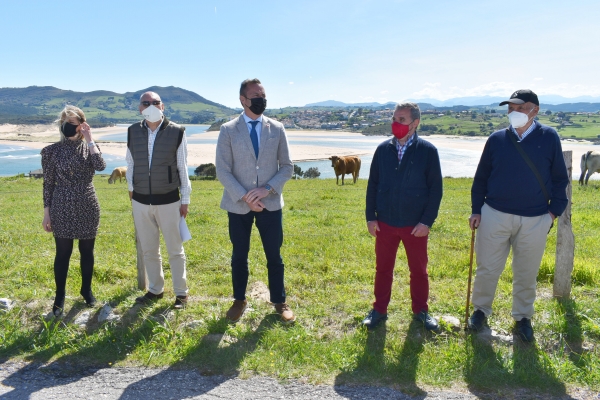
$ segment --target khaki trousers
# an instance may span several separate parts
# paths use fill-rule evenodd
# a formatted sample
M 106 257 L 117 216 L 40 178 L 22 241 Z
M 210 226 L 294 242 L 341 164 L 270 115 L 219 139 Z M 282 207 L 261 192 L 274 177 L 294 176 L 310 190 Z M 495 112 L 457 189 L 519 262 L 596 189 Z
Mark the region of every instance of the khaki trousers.
M 154 294 L 164 293 L 164 276 L 160 251 L 160 232 L 162 232 L 168 253 L 174 291 L 176 296 L 186 296 L 188 291 L 186 280 L 186 258 L 179 229 L 180 215 L 180 201 L 164 205 L 146 205 L 132 200 L 134 222 L 143 253 L 143 258 L 149 285 L 149 291 Z
M 534 313 L 534 303 L 536 295 L 536 280 L 545 247 L 547 235 L 553 221 L 549 214 L 535 217 L 525 217 L 501 212 L 494 209 L 485 204 L 482 209 L 481 219 L 476 238 L 476 257 L 477 267 L 473 290 L 472 301 L 475 310 L 482 310 L 487 317 L 492 313 L 492 306 L 499 278 L 505 267 L 511 247 L 513 252 L 512 268 L 513 272 L 513 297 L 512 316 L 516 322 L 524 318 L 531 318 Z

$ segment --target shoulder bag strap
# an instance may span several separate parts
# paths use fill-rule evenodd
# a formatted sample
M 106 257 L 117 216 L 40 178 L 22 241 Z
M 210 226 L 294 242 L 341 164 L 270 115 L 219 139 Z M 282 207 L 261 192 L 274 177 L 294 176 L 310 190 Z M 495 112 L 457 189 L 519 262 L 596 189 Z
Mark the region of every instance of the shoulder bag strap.
M 548 204 L 550 200 L 547 190 L 543 181 L 537 169 L 529 157 L 518 143 L 514 134 L 515 133 L 509 130 L 511 129 L 507 129 L 506 132 L 509 136 L 513 144 L 532 171 L 537 179 L 542 189 L 544 195 L 546 200 Z

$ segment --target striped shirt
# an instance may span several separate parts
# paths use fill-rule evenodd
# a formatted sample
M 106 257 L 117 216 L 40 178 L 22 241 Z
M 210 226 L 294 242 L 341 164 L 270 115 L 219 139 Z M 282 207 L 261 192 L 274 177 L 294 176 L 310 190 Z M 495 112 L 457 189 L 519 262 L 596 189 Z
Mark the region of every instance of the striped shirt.
M 184 131 L 181 144 L 179 146 L 176 153 L 178 170 L 181 184 L 180 188 L 181 200 L 181 204 L 189 204 L 190 202 L 191 184 L 189 178 L 187 164 L 187 139 Z M 127 147 L 126 154 L 126 160 L 128 168 L 126 174 L 129 191 L 133 191 L 133 181 L 134 161 L 129 149 Z M 149 169 L 151 166 L 154 143 L 158 132 L 162 124 L 162 120 L 154 132 L 148 127 L 148 155 Z M 145 120 L 143 125 L 147 126 Z
M 522 141 L 523 140 L 537 127 L 538 123 L 536 120 L 533 120 L 533 122 L 529 128 L 519 137 L 519 136 L 515 128 L 511 126 L 512 133 L 513 131 L 517 137 L 518 141 Z

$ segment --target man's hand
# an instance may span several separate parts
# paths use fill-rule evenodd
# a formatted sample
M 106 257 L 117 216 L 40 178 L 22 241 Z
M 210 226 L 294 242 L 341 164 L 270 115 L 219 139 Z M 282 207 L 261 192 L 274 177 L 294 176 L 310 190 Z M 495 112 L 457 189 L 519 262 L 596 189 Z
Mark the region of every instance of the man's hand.
M 247 192 L 242 198 L 245 201 L 250 205 L 250 204 L 254 204 L 269 195 L 269 191 L 266 188 L 262 187 L 258 187 L 260 188 L 255 188 Z
M 130 191 L 129 190 L 129 194 L 130 202 L 132 199 L 132 193 L 134 192 Z
M 264 204 L 260 201 L 255 202 L 257 203 L 247 203 L 251 210 L 256 212 L 260 212 L 265 208 Z
M 418 223 L 414 228 L 411 233 L 411 235 L 413 235 L 416 237 L 423 237 L 428 235 L 430 230 L 427 226 L 421 223 Z
M 188 204 L 181 204 L 180 209 L 180 215 L 185 218 L 187 218 L 186 217 L 188 213 Z
M 553 213 L 549 212 L 548 212 L 549 213 L 551 217 L 553 222 L 555 222 L 553 221 L 557 218 L 556 217 Z
M 377 237 L 377 231 L 381 231 L 380 230 L 377 219 L 373 221 L 368 221 L 367 223 L 368 231 L 373 237 Z
M 478 228 L 481 220 L 481 214 L 472 214 L 469 219 L 469 224 L 471 229 L 473 230 Z

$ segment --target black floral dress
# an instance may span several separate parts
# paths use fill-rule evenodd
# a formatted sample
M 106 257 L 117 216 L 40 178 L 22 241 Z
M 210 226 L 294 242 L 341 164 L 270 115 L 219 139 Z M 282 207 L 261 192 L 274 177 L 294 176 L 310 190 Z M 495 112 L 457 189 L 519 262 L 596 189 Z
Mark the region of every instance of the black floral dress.
M 43 188 L 43 195 L 44 207 L 49 207 L 51 227 L 55 237 L 69 239 L 95 239 L 99 227 L 100 209 L 98 201 L 92 181 L 95 171 L 103 171 L 107 165 L 100 154 L 91 154 L 87 145 L 83 140 L 67 140 L 47 146 L 41 150 L 41 159 L 44 177 Z

